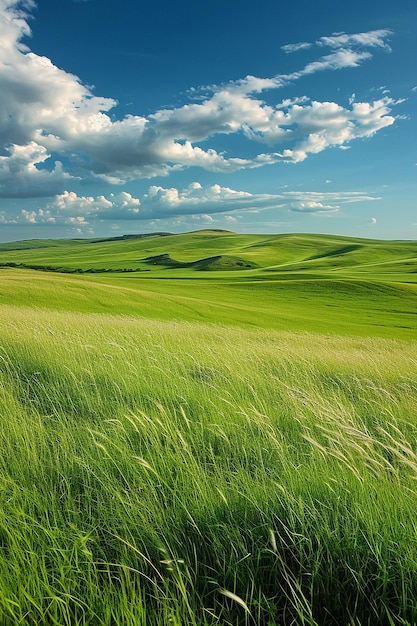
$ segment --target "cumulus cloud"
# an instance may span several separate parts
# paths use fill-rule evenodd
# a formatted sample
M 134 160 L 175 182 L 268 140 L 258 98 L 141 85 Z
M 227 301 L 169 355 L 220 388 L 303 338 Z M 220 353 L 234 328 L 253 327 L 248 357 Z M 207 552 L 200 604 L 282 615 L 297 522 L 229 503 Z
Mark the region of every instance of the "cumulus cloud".
M 310 213 L 322 213 L 337 212 L 341 206 L 335 205 L 328 205 L 312 200 L 305 202 L 299 202 L 298 204 L 294 204 L 290 210 L 293 212 Z
M 332 146 L 344 147 L 355 139 L 369 136 L 394 123 L 395 117 L 389 113 L 396 102 L 387 97 L 369 103 L 352 102 L 349 109 L 332 102 L 315 102 L 305 97 L 269 105 L 258 95 L 265 91 L 280 88 L 313 73 L 355 67 L 370 59 L 376 48 L 389 48 L 385 42 L 391 31 L 383 30 L 353 35 L 338 34 L 322 38 L 314 45 L 330 48 L 330 52 L 290 75 L 277 74 L 269 79 L 251 76 L 206 90 L 199 100 L 176 108 L 158 110 L 149 116 L 129 115 L 117 121 L 110 113 L 117 103 L 114 99 L 98 97 L 76 76 L 56 67 L 51 60 L 29 50 L 21 41 L 30 34 L 28 13 L 35 4 L 30 0 L 0 0 L 0 195 L 4 197 L 46 196 L 65 191 L 69 178 L 105 181 L 115 185 L 134 179 L 167 175 L 176 170 L 196 166 L 211 172 L 227 173 L 282 162 L 297 163 Z M 241 154 L 220 153 L 214 148 L 217 135 L 238 135 L 253 145 L 247 153 L 243 142 Z M 254 144 L 267 146 L 269 150 L 253 149 Z M 300 49 L 312 46 L 302 43 L 294 45 Z M 295 51 L 290 46 L 284 47 L 286 52 Z
M 29 211 L 22 209 L 18 215 L 8 215 L 3 211 L 0 215 L 0 224 L 50 224 L 75 226 L 80 229 L 92 226 L 98 222 L 109 221 L 136 220 L 141 221 L 180 218 L 191 215 L 196 220 L 211 222 L 216 214 L 223 214 L 226 222 L 232 224 L 244 213 L 257 213 L 267 210 L 321 215 L 335 213 L 344 205 L 349 203 L 374 201 L 380 198 L 358 191 L 343 192 L 285 191 L 279 194 L 255 194 L 218 185 L 203 186 L 196 181 L 183 189 L 169 188 L 153 185 L 139 199 L 124 191 L 115 194 L 92 196 L 80 196 L 70 190 L 59 194 L 43 208 Z
M 104 219 L 112 219 L 117 216 L 120 219 L 135 219 L 139 212 L 140 200 L 125 191 L 118 194 L 110 194 L 108 198 L 102 195 L 96 196 L 80 196 L 73 192 L 66 191 L 56 196 L 54 200 L 47 205 L 47 210 L 54 213 L 55 216 L 69 216 L 76 217 L 80 216 Z
M 55 161 L 52 171 L 38 168 L 50 157 L 45 147 L 31 141 L 24 145 L 12 145 L 5 148 L 6 156 L 0 156 L 0 198 L 27 197 L 36 197 L 51 196 L 59 191 L 72 178 L 69 174 L 64 172 L 61 161 Z
M 66 225 L 77 228 L 77 232 L 82 232 L 81 228 L 89 226 L 89 222 L 84 215 L 70 215 L 60 214 L 53 210 L 40 208 L 35 210 L 30 210 L 22 209 L 17 215 L 8 215 L 4 210 L 0 214 L 0 224 L 7 225 Z
M 245 191 L 238 191 L 215 184 L 204 188 L 199 182 L 194 182 L 182 191 L 175 188 L 164 188 L 160 186 L 151 186 L 141 200 L 141 207 L 138 215 L 146 219 L 150 217 L 163 216 L 220 213 L 249 208 L 256 206 L 266 206 L 275 207 L 279 206 L 279 201 L 274 195 L 262 194 L 252 194 Z

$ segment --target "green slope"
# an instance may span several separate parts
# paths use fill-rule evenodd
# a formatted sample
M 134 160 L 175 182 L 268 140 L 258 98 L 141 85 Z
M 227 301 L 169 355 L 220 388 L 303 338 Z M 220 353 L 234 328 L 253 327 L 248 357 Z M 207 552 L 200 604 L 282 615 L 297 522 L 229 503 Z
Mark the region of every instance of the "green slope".
M 36 240 L 0 245 L 0 263 L 19 263 L 30 265 L 87 269 L 153 269 L 147 261 L 151 257 L 167 255 L 177 261 L 177 270 L 197 270 L 199 265 L 186 265 L 218 256 L 236 258 L 243 263 L 266 270 L 280 271 L 339 272 L 412 273 L 417 271 L 417 241 L 383 241 L 335 236 L 294 234 L 278 235 L 241 235 L 226 231 L 198 231 L 191 233 L 174 235 L 158 234 L 149 236 L 118 238 L 103 240 Z M 219 269 L 226 269 L 220 265 Z
M 178 268 L 184 269 L 182 264 L 188 264 L 217 256 L 230 256 L 265 269 L 300 271 L 337 270 L 410 272 L 417 269 L 417 241 L 383 241 L 324 235 L 291 234 L 287 235 L 241 235 L 226 231 L 199 231 L 191 233 L 172 235 L 162 234 L 101 240 L 92 239 L 48 240 L 43 241 L 37 240 L 12 243 L 0 245 L 0 263 L 16 263 L 86 269 L 90 267 L 112 269 L 121 268 L 142 269 L 150 257 L 168 255 L 178 261 Z
M 350 335 L 415 338 L 417 331 L 417 289 L 411 284 L 345 280 L 232 280 L 237 274 L 228 272 L 228 279 L 217 279 L 217 272 L 196 273 L 194 279 L 163 279 L 140 274 L 130 275 L 81 275 L 71 276 L 24 270 L 0 270 L 0 303 L 68 311 L 111 313 L 165 320 L 172 319 L 192 321 L 197 320 L 246 327 L 256 327 Z
M 224 231 L 199 231 L 178 235 L 159 234 L 143 237 L 129 237 L 104 240 L 37 240 L 0 245 L 0 304 L 26 305 L 59 310 L 116 313 L 160 319 L 202 320 L 214 323 L 330 333 L 415 338 L 417 329 L 417 241 L 383 241 L 322 235 L 242 235 Z M 59 273 L 62 269 L 82 272 L 70 275 Z M 5 267 L 9 263 L 21 267 Z M 116 273 L 123 270 L 135 273 Z M 34 271 L 31 267 L 48 271 Z

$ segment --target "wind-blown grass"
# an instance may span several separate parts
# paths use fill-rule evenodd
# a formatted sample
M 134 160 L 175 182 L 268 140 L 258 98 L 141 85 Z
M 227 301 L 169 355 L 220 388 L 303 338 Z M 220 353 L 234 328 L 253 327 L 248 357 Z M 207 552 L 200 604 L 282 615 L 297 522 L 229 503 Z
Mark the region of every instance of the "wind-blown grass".
M 7 306 L 0 308 L 0 499 L 0 613 L 4 624 L 112 625 L 317 624 L 414 624 L 417 620 L 416 480 L 417 476 L 417 376 L 415 343 L 375 338 L 355 338 L 232 328 L 216 325 L 76 313 L 46 312 Z

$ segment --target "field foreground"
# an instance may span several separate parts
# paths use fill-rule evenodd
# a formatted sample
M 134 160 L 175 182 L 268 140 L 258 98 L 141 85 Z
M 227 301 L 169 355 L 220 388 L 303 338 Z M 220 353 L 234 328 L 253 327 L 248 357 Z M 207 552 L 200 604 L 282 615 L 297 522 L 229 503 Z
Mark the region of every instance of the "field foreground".
M 55 312 L 5 304 L 0 309 L 0 409 L 0 499 L 0 615 L 2 624 L 111 625 L 161 625 L 320 624 L 413 624 L 417 622 L 417 492 L 417 386 L 416 345 L 413 341 L 228 327 L 224 325 L 75 312 Z

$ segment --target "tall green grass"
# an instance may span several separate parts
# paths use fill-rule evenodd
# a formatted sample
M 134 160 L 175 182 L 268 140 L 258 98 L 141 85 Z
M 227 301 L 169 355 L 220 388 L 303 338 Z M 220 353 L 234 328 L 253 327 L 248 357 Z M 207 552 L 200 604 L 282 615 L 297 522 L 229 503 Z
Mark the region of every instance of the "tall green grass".
M 368 624 L 412 624 L 417 622 L 417 524 L 416 519 L 417 437 L 417 376 L 415 343 L 373 338 L 355 338 L 227 328 L 216 325 L 75 313 L 49 312 L 5 306 L 0 309 L 0 611 L 2 624 L 110 625 L 119 624 L 151 626 L 181 625 Z

